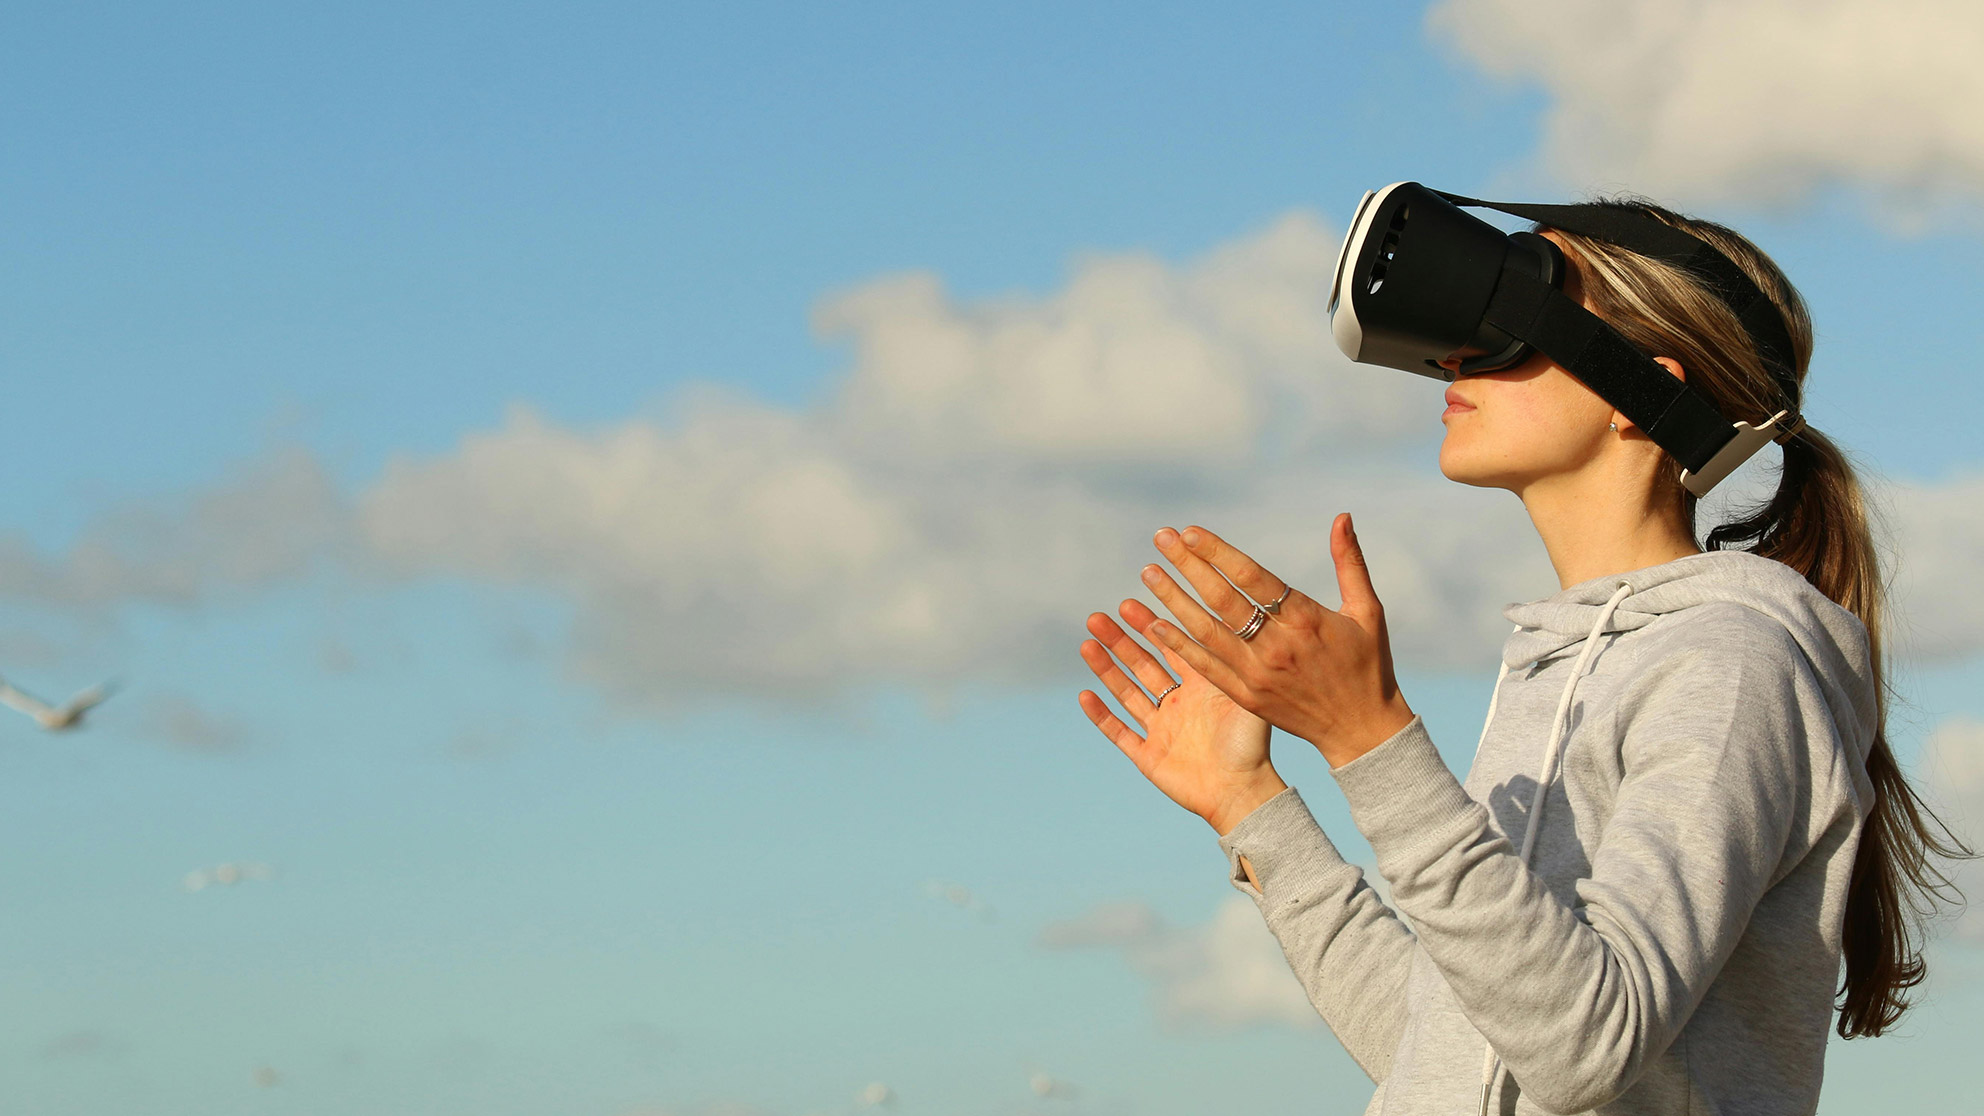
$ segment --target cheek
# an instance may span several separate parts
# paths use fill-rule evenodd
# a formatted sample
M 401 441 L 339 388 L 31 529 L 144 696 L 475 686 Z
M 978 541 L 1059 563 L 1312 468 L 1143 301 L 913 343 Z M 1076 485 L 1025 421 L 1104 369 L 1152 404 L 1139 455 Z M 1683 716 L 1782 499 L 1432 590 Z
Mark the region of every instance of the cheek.
M 1553 430 L 1561 429 L 1564 424 L 1563 417 L 1550 399 L 1519 391 L 1504 391 L 1481 397 L 1478 408 L 1450 429 L 1451 440 L 1474 449 L 1493 452 L 1502 456 L 1521 452 L 1549 439 Z
M 1450 423 L 1440 451 L 1443 465 L 1460 465 L 1464 459 L 1486 465 L 1493 461 L 1504 465 L 1549 467 L 1571 463 L 1586 453 L 1596 431 L 1603 431 L 1611 408 L 1585 393 L 1521 390 L 1529 385 L 1507 385 L 1509 390 L 1482 393 L 1478 409 Z

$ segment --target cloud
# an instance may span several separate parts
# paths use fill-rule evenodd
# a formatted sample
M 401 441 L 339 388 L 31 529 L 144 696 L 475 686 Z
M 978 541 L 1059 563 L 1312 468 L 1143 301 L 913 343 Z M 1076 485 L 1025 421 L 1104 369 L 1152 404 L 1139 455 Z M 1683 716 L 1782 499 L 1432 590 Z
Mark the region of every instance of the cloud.
M 1229 1030 L 1264 1023 L 1314 1028 L 1321 1022 L 1252 902 L 1237 896 L 1224 900 L 1208 925 L 1170 928 L 1146 905 L 1129 901 L 1099 905 L 1078 918 L 1045 926 L 1037 940 L 1046 949 L 1107 948 L 1121 953 L 1130 966 L 1152 983 L 1157 1016 L 1169 1027 Z
M 40 1047 L 42 1058 L 54 1060 L 109 1058 L 120 1057 L 128 1050 L 128 1043 L 122 1039 L 95 1028 L 84 1028 L 63 1033 L 50 1039 Z
M 1622 183 L 1646 192 L 1694 202 L 1793 203 L 1834 182 L 1864 188 L 1892 213 L 1918 213 L 1984 196 L 1984 87 L 1984 7 L 1967 0 L 1440 0 L 1427 15 L 1433 36 L 1492 74 L 1542 86 L 1552 99 L 1543 121 L 1542 160 L 1559 177 L 1576 184 Z
M 702 384 L 670 398 L 666 412 L 578 430 L 520 404 L 444 453 L 395 456 L 372 482 L 345 496 L 307 452 L 292 449 L 243 466 L 215 487 L 161 506 L 118 509 L 91 523 L 65 553 L 42 554 L 17 534 L 0 534 L 0 593 L 97 613 L 126 600 L 197 604 L 335 568 L 363 580 L 450 578 L 553 594 L 571 605 L 570 637 L 553 641 L 568 673 L 628 708 L 671 708 L 736 699 L 808 709 L 869 684 L 909 685 L 937 695 L 959 683 L 1038 683 L 1076 675 L 1083 616 L 1143 591 L 1137 576 L 1158 525 L 1206 524 L 1324 603 L 1336 600 L 1326 532 L 1335 511 L 1355 513 L 1401 663 L 1416 671 L 1481 666 L 1505 634 L 1501 606 L 1551 592 L 1555 577 L 1516 499 L 1446 483 L 1434 462 L 1439 392 L 1425 379 L 1348 363 L 1330 341 L 1322 302 L 1338 239 L 1317 217 L 1297 211 L 1183 264 L 1132 252 L 1083 257 L 1058 291 L 960 299 L 930 275 L 890 276 L 828 295 L 814 314 L 818 329 L 848 351 L 847 371 L 817 407 L 780 408 Z M 1984 480 L 1898 488 L 1895 517 L 1907 540 L 1904 601 L 1923 655 L 1958 656 L 1984 648 L 1984 593 L 1968 576 L 1984 553 Z M 184 710 L 169 721 L 184 747 L 229 738 Z
M 1322 597 L 1333 598 L 1324 542 L 1330 515 L 1342 506 L 1359 510 L 1396 602 L 1401 648 L 1445 664 L 1498 638 L 1498 605 L 1531 594 L 1544 567 L 1515 501 L 1464 495 L 1428 473 L 1438 396 L 1413 378 L 1348 364 L 1329 340 L 1322 302 L 1338 239 L 1314 217 L 1298 213 L 1181 267 L 1136 254 L 1087 258 L 1055 294 L 956 301 L 930 275 L 887 278 L 824 299 L 815 318 L 825 336 L 846 339 L 853 361 L 839 393 L 814 412 L 790 412 L 705 388 L 678 399 L 671 423 L 636 420 L 588 432 L 560 428 L 524 406 L 445 456 L 395 460 L 355 507 L 366 552 L 401 575 L 445 575 L 552 588 L 580 603 L 571 646 L 575 673 L 627 702 L 669 704 L 746 690 L 768 701 L 809 702 L 850 683 L 1044 679 L 1067 669 L 1083 615 L 1134 592 L 1155 526 L 1199 521 L 1216 527 Z
M 1356 441 L 1424 434 L 1428 415 L 1423 394 L 1397 378 L 1348 364 L 1331 341 L 1325 303 L 1341 236 L 1312 215 L 1297 211 L 1183 269 L 1142 254 L 1096 255 L 1079 262 L 1064 289 L 1048 297 L 1011 296 L 961 304 L 947 296 L 938 277 L 920 273 L 879 280 L 825 300 L 813 316 L 823 336 L 848 339 L 857 359 L 835 417 L 856 443 L 879 437 L 918 460 L 1028 460 L 1055 465 L 1093 463 L 1115 468 L 1239 465 L 1252 459 L 1262 434 L 1292 419 L 1286 433 L 1305 440 Z M 1292 396 L 1309 406 L 1288 408 Z
M 176 750 L 211 755 L 229 754 L 243 750 L 248 745 L 249 731 L 238 719 L 210 711 L 179 695 L 161 695 L 153 699 L 145 708 L 143 717 L 144 731 Z
M 603 1029 L 600 1036 L 607 1050 L 631 1063 L 644 1067 L 652 1067 L 666 1062 L 679 1045 L 674 1035 L 651 1024 L 640 1021 L 627 1021 Z
M 924 882 L 923 891 L 926 896 L 942 901 L 985 922 L 997 921 L 997 910 L 983 898 L 964 885 L 932 879 Z
M 327 638 L 318 645 L 317 664 L 327 674 L 346 674 L 356 670 L 359 664 L 356 655 L 348 645 L 336 639 Z
M 1948 659 L 1984 651 L 1984 586 L 1972 575 L 1984 562 L 1984 474 L 1957 477 L 1941 484 L 1900 484 L 1888 492 L 1895 568 L 1894 587 L 1898 632 L 1902 651 L 1926 659 Z
M 182 501 L 115 508 L 94 518 L 59 560 L 44 558 L 18 529 L 0 532 L 0 595 L 19 597 L 47 606 L 87 610 L 134 601 L 192 604 L 219 592 L 290 582 L 322 560 L 356 561 L 344 501 L 321 464 L 302 448 L 290 448 L 240 467 L 213 487 Z
M 1984 721 L 1960 716 L 1943 721 L 1931 734 L 1920 760 L 1923 791 L 1943 821 L 1972 848 L 1984 852 Z M 1970 860 L 1956 865 L 1953 877 L 1969 902 L 1958 916 L 1952 929 L 1959 938 L 1984 943 L 1984 861 Z
M 642 1107 L 626 1110 L 620 1116 L 773 1116 L 769 1111 L 752 1105 L 730 1102 L 716 1101 L 683 1106 L 661 1107 Z

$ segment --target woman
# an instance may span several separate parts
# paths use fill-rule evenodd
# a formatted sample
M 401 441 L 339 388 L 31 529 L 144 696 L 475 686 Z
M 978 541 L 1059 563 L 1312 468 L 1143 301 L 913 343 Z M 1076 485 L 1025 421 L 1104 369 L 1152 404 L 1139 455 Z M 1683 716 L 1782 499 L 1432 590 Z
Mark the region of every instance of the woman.
M 1776 495 L 1751 517 L 1713 530 L 1703 553 L 1678 465 L 1621 413 L 1541 353 L 1507 370 L 1458 377 L 1448 392 L 1439 465 L 1452 481 L 1509 490 L 1521 498 L 1555 566 L 1561 592 L 1508 610 L 1511 635 L 1474 763 L 1464 785 L 1449 773 L 1395 681 L 1383 614 L 1347 514 L 1331 530 L 1342 608 L 1324 608 L 1203 527 L 1158 531 L 1154 542 L 1205 605 L 1154 564 L 1142 575 L 1177 623 L 1126 600 L 1120 616 L 1164 652 L 1162 663 L 1105 614 L 1091 614 L 1082 657 L 1143 731 L 1140 736 L 1086 690 L 1082 709 L 1162 792 L 1212 825 L 1232 863 L 1234 885 L 1254 898 L 1318 1011 L 1375 1083 L 1369 1113 L 1809 1113 L 1815 1110 L 1836 994 L 1840 1035 L 1877 1035 L 1896 1021 L 1923 975 L 1917 918 L 1948 884 L 1929 857 L 1967 852 L 1919 805 L 1886 745 L 1880 645 L 1881 577 L 1855 477 L 1839 449 L 1809 426 L 1787 441 Z M 1681 269 L 1591 238 L 1545 228 L 1571 265 L 1566 292 L 1732 416 L 1770 416 L 1778 391 L 1735 315 Z M 1270 724 L 1312 743 L 1329 763 L 1390 887 L 1395 914 L 1335 849 L 1269 760 Z M 1784 312 L 1802 384 L 1811 348 L 1811 325 L 1798 295 L 1764 254 L 1730 230 L 1636 201 L 1624 202 L 1707 241 L 1735 261 Z M 1247 630 L 1258 601 L 1273 615 Z

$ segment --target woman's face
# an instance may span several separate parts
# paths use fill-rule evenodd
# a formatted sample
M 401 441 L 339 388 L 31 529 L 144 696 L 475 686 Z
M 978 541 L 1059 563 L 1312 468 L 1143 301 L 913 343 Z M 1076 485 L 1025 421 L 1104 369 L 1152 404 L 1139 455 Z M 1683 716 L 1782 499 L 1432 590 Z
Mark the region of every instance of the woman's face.
M 1540 351 L 1508 370 L 1459 376 L 1446 391 L 1447 408 L 1441 418 L 1446 430 L 1439 456 L 1441 471 L 1451 480 L 1476 486 L 1505 488 L 1520 494 L 1535 481 L 1580 470 L 1619 436 L 1607 429 L 1615 414 L 1612 406 Z M 1583 302 L 1574 269 L 1567 278 L 1566 294 Z M 1458 361 L 1442 362 L 1451 370 L 1457 368 Z

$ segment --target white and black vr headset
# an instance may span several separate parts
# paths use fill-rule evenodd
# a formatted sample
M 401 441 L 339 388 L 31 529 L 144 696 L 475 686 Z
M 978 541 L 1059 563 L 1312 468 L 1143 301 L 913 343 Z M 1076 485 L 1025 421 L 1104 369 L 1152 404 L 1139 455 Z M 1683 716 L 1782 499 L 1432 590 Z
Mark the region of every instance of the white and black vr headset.
M 1350 226 L 1333 279 L 1329 308 L 1335 341 L 1351 359 L 1447 380 L 1454 377 L 1439 361 L 1458 356 L 1460 375 L 1507 369 L 1541 351 L 1609 402 L 1683 465 L 1681 484 L 1698 497 L 1706 494 L 1770 440 L 1787 441 L 1802 427 L 1789 331 L 1778 309 L 1737 265 L 1708 243 L 1630 206 L 1509 204 L 1474 200 L 1403 181 L 1366 194 Z M 1462 210 L 1462 206 L 1488 208 L 1610 243 L 1684 268 L 1734 311 L 1782 391 L 1782 409 L 1758 425 L 1728 419 L 1706 397 L 1677 378 L 1562 291 L 1566 265 L 1560 248 L 1536 232 L 1506 233 Z

